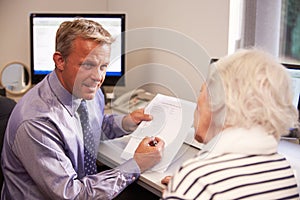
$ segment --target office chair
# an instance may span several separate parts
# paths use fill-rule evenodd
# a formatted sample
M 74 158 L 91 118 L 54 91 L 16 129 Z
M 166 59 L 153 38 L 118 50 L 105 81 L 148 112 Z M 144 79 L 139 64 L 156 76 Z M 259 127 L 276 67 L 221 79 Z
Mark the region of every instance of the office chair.
M 14 100 L 4 96 L 0 96 L 0 154 L 2 151 L 3 141 L 6 128 L 8 121 L 8 120 L 13 109 L 16 104 L 16 103 Z M 2 169 L 0 166 L 0 191 L 1 191 L 4 179 L 3 176 Z

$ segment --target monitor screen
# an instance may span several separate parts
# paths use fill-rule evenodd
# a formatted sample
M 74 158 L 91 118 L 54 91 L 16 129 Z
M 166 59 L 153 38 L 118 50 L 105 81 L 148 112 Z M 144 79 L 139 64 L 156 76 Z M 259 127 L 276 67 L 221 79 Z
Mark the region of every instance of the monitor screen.
M 288 72 L 289 73 L 292 80 L 292 84 L 293 98 L 293 103 L 296 108 L 298 108 L 299 114 L 300 112 L 300 66 L 298 65 L 288 64 L 284 63 L 283 65 L 285 66 Z M 299 115 L 299 121 L 300 119 L 300 113 Z
M 110 63 L 108 67 L 105 81 L 102 85 L 113 86 L 117 84 L 120 85 L 124 85 L 124 78 L 120 79 L 125 74 L 125 54 L 124 56 L 125 42 L 124 34 L 125 28 L 125 14 L 95 14 L 67 13 L 63 14 L 55 13 L 30 13 L 30 25 L 31 71 L 32 84 L 35 84 L 42 80 L 44 77 L 54 69 L 54 63 L 52 56 L 55 51 L 55 38 L 56 32 L 60 24 L 64 21 L 71 21 L 75 18 L 81 17 L 90 19 L 100 23 L 104 28 L 110 32 L 115 39 L 112 45 L 111 56 Z

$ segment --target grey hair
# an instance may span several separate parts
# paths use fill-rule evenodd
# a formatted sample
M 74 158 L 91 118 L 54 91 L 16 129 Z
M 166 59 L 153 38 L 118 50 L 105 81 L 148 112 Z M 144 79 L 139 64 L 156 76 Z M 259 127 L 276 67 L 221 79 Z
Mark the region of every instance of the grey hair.
M 211 97 L 211 105 L 214 118 L 212 122 L 221 126 L 220 122 L 226 127 L 237 127 L 250 128 L 257 125 L 263 127 L 266 131 L 277 139 L 282 135 L 288 134 L 290 128 L 299 128 L 298 112 L 292 102 L 291 80 L 285 68 L 270 55 L 263 51 L 256 49 L 243 49 L 229 56 L 222 58 L 214 64 L 208 80 L 208 87 Z
M 99 42 L 99 44 L 111 44 L 113 41 L 111 34 L 98 23 L 94 21 L 82 18 L 77 18 L 72 21 L 66 21 L 62 23 L 61 24 L 56 33 L 56 43 L 55 50 L 61 53 L 63 57 L 63 58 L 67 58 L 70 53 L 72 46 L 74 40 L 78 37 L 80 37 L 86 39 L 91 39 L 95 41 Z

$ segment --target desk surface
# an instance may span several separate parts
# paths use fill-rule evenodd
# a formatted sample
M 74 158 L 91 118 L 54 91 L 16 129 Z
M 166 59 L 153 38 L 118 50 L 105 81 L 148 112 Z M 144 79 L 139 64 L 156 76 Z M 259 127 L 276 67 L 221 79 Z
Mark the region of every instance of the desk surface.
M 161 182 L 164 177 L 168 175 L 172 175 L 179 167 L 182 163 L 195 155 L 199 150 L 184 143 L 175 157 L 172 163 L 169 167 L 164 173 L 149 171 L 144 172 L 140 177 L 138 181 L 138 184 L 150 191 L 158 196 L 161 196 L 162 192 L 165 187 Z M 121 158 L 121 153 L 122 153 L 130 138 L 130 135 L 124 137 L 112 140 L 102 142 L 99 149 L 97 159 L 102 163 L 112 168 L 113 168 L 125 162 L 125 160 Z

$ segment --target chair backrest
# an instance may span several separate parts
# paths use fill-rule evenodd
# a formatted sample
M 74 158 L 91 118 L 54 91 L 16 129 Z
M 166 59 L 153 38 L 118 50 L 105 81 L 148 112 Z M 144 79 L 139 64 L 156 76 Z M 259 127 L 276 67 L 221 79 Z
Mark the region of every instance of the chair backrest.
M 7 124 L 11 113 L 16 103 L 15 101 L 11 99 L 6 97 L 0 96 L 0 154 L 2 150 L 4 136 Z M 1 191 L 4 179 L 3 176 L 2 172 L 2 168 L 0 166 L 0 191 Z

